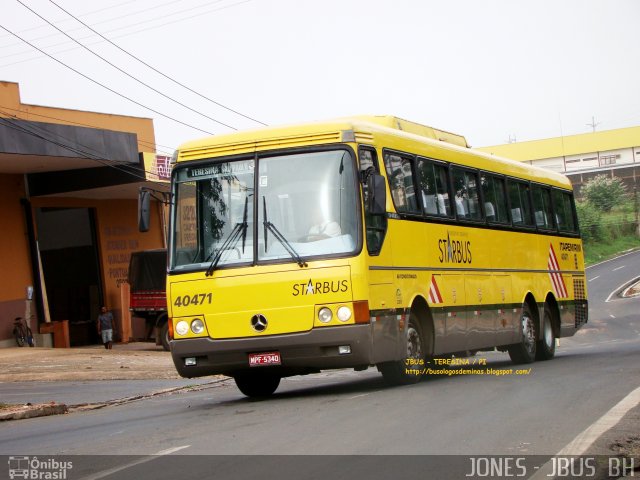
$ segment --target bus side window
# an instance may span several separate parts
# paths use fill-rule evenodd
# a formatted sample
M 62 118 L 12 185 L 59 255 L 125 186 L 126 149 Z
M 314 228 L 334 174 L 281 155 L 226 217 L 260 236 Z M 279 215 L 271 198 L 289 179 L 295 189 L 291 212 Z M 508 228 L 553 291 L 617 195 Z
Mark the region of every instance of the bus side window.
M 456 212 L 458 217 L 464 219 L 480 220 L 482 216 L 479 206 L 478 187 L 478 177 L 477 173 L 469 170 L 465 170 L 458 167 L 453 167 L 453 180 L 455 195 Z
M 569 193 L 553 189 L 552 194 L 553 206 L 558 227 L 560 231 L 564 232 L 577 233 L 576 225 L 574 220 L 572 204 L 572 195 Z
M 536 224 L 539 228 L 550 230 L 551 229 L 555 229 L 555 225 L 551 206 L 550 189 L 535 185 L 534 185 L 532 189 L 534 207 Z
M 529 186 L 527 183 L 514 180 L 510 180 L 508 184 L 509 198 L 511 206 L 512 218 L 514 226 L 520 226 L 533 227 L 534 225 L 531 212 L 532 212 L 529 194 Z
M 449 203 L 448 179 L 446 166 L 420 157 L 418 160 L 417 172 L 420 185 L 423 204 L 424 213 L 428 215 L 443 216 L 451 216 L 451 209 Z
M 507 211 L 507 205 L 504 179 L 500 177 L 482 172 L 480 178 L 484 201 L 486 219 L 492 223 L 501 223 L 505 224 L 509 222 Z
M 412 162 L 410 158 L 391 153 L 384 153 L 384 160 L 394 205 L 398 213 L 419 213 L 417 198 L 415 194 L 415 184 L 412 171 Z

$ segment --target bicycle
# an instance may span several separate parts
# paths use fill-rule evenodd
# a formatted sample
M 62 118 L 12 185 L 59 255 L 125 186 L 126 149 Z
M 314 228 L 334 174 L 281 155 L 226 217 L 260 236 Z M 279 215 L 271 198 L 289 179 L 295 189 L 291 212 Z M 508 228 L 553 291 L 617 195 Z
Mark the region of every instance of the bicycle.
M 13 334 L 15 338 L 16 342 L 19 347 L 23 347 L 26 342 L 30 347 L 34 347 L 35 345 L 34 339 L 32 331 L 25 321 L 22 317 L 16 317 L 14 320 L 14 325 Z

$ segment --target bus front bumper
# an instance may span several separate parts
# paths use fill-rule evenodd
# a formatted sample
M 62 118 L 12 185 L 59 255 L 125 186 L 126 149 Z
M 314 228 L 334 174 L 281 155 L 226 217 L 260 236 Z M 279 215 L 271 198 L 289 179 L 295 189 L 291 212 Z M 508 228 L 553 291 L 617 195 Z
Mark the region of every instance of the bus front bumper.
M 172 357 L 178 373 L 182 376 L 188 378 L 217 374 L 232 375 L 236 372 L 249 369 L 269 369 L 283 376 L 293 375 L 326 369 L 366 367 L 372 364 L 372 332 L 370 324 L 315 328 L 307 332 L 248 338 L 219 339 L 203 338 L 176 340 L 171 342 Z M 281 366 L 269 366 L 249 367 L 249 353 L 280 352 Z M 195 359 L 195 365 L 185 365 L 186 358 Z M 351 353 L 343 353 L 347 345 Z

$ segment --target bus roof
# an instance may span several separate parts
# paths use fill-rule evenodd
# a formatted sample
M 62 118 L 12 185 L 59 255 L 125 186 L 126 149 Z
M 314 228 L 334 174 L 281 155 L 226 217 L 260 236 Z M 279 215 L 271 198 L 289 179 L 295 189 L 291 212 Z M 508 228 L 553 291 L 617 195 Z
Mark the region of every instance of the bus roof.
M 397 140 L 386 146 L 402 150 L 401 143 L 408 141 L 412 142 L 412 147 L 423 145 L 422 151 L 407 150 L 413 153 L 420 154 L 434 158 L 515 176 L 534 181 L 548 183 L 567 189 L 571 188 L 571 182 L 562 174 L 469 148 L 464 136 L 431 127 L 392 116 L 362 115 L 323 121 L 261 128 L 208 137 L 184 143 L 179 148 L 178 162 L 261 151 L 276 148 L 301 147 L 316 144 L 349 143 L 355 142 L 364 144 L 373 143 L 375 137 L 383 137 L 387 140 Z M 434 149 L 439 149 L 445 155 L 436 155 Z

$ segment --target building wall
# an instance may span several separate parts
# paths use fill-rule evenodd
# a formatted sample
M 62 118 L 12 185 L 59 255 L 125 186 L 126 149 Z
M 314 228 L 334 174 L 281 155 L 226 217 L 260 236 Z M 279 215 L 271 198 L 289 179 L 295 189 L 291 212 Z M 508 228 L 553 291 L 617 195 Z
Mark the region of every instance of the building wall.
M 26 226 L 24 211 L 19 200 L 25 197 L 24 190 L 23 176 L 0 174 L 0 225 L 2 225 L 2 233 L 0 237 L 0 297 L 0 340 L 12 338 L 13 319 L 18 316 L 24 317 L 25 311 L 26 287 L 33 284 Z
M 640 191 L 640 126 L 614 130 L 594 132 L 591 133 L 484 147 L 479 150 L 499 156 L 528 163 L 540 167 L 563 173 L 569 177 L 579 198 L 582 185 L 597 175 L 603 174 L 621 179 L 629 192 Z
M 25 104 L 21 103 L 18 83 L 0 81 L 0 117 L 14 116 L 19 119 L 68 125 L 92 127 L 101 129 L 136 133 L 138 138 L 138 151 L 155 152 L 155 137 L 152 119 L 136 117 L 49 107 Z
M 163 230 L 161 226 L 161 211 L 159 207 L 154 209 L 155 213 L 151 217 L 151 224 L 149 232 L 142 233 L 137 230 L 137 200 L 101 200 L 62 198 L 33 198 L 32 203 L 33 209 L 46 207 L 67 208 L 87 208 L 94 209 L 96 222 L 97 244 L 103 290 L 103 297 L 102 302 L 111 309 L 117 322 L 122 318 L 121 297 L 121 284 L 127 281 L 129 259 L 132 252 L 139 250 L 154 249 L 164 247 Z M 94 321 L 94 318 L 87 318 L 86 321 Z
M 29 197 L 23 174 L 5 173 L 17 170 L 11 167 L 23 165 L 19 156 L 13 158 L 5 155 L 0 165 L 0 222 L 3 231 L 0 237 L 0 339 L 0 346 L 12 345 L 13 318 L 25 315 L 26 286 L 39 286 L 41 278 L 33 278 L 33 261 L 38 262 L 36 254 L 32 259 L 28 226 L 38 238 L 36 215 L 40 207 L 92 209 L 95 222 L 100 281 L 102 285 L 102 300 L 113 310 L 117 319 L 121 316 L 120 284 L 127 279 L 129 254 L 135 250 L 162 248 L 165 244 L 160 215 L 152 215 L 151 230 L 147 233 L 139 233 L 137 229 L 137 200 L 100 200 L 105 196 L 97 195 L 93 200 L 88 192 L 92 187 L 88 186 L 81 198 L 73 198 L 73 190 L 65 190 L 63 195 L 49 194 L 31 197 L 26 207 L 31 215 L 33 224 L 27 225 L 25 209 L 20 201 Z M 87 127 L 136 135 L 138 152 L 155 152 L 155 137 L 152 119 L 22 104 L 18 83 L 0 81 L 0 117 L 52 124 Z M 69 158 L 46 157 L 47 153 L 37 153 L 46 162 L 51 162 L 51 170 L 61 170 L 55 163 L 61 161 L 69 172 L 75 172 Z M 37 318 L 35 304 L 32 310 L 32 328 L 36 331 L 38 324 L 46 320 L 46 313 Z M 23 172 L 34 175 L 26 166 Z M 100 186 L 118 186 L 116 182 Z M 34 298 L 34 302 L 43 302 L 43 298 Z M 87 318 L 86 322 L 94 322 L 96 318 Z M 74 276 L 70 270 L 66 277 Z M 87 165 L 80 163 L 77 169 Z M 63 264 L 68 259 L 61 257 Z

